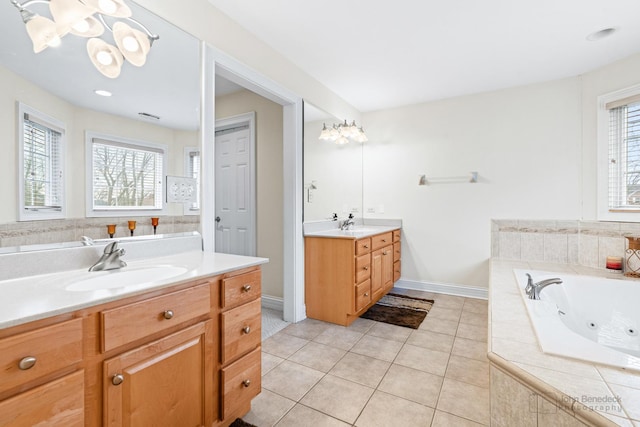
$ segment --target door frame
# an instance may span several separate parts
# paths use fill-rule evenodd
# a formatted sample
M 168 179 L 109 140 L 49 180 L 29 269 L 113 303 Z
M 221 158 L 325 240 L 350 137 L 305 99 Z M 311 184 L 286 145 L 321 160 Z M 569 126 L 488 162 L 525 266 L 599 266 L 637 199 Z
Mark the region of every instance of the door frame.
M 249 147 L 250 151 L 249 160 L 250 175 L 249 179 L 250 187 L 250 224 L 252 230 L 248 247 L 248 256 L 256 256 L 257 250 L 257 201 L 256 160 L 255 115 L 255 111 L 220 119 L 215 121 L 214 140 L 215 145 L 215 132 L 241 126 L 248 124 L 250 135 Z M 214 181 L 214 189 L 215 187 L 215 179 Z M 214 235 L 214 243 L 215 241 L 215 233 Z
M 215 252 L 215 225 L 212 225 L 215 211 L 215 199 L 206 195 L 212 194 L 215 187 L 214 161 L 215 151 L 213 142 L 215 138 L 215 75 L 218 74 L 278 104 L 283 106 L 283 239 L 284 246 L 283 276 L 283 316 L 285 321 L 296 322 L 306 319 L 306 310 L 304 302 L 304 246 L 302 221 L 303 215 L 303 187 L 302 183 L 303 149 L 303 101 L 301 97 L 230 56 L 202 41 L 201 46 L 201 121 L 202 183 L 201 228 L 203 239 L 203 250 Z

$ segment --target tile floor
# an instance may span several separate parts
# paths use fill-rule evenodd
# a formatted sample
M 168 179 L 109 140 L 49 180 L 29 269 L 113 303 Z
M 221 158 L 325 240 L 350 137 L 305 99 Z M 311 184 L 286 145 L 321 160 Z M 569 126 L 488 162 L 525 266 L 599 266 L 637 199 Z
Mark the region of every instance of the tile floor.
M 348 328 L 310 319 L 289 326 L 263 341 L 262 372 L 262 393 L 252 401 L 252 409 L 243 419 L 258 426 L 357 426 L 366 427 L 385 426 L 476 426 L 489 424 L 489 367 L 487 359 L 487 301 L 398 289 L 393 291 L 434 299 L 436 303 L 418 330 L 409 329 L 359 318 Z

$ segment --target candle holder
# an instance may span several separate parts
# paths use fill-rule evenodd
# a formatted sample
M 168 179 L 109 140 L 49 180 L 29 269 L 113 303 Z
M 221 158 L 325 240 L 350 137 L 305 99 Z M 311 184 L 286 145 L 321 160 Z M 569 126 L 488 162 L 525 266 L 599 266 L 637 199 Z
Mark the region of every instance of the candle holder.
M 625 268 L 624 275 L 628 277 L 640 277 L 640 237 L 625 236 L 628 241 L 628 249 L 626 249 Z
M 128 227 L 130 231 L 130 235 L 132 236 L 134 235 L 134 231 L 136 227 L 136 221 L 131 220 L 129 221 L 128 222 Z
M 116 225 L 114 224 L 111 224 L 107 225 L 107 231 L 109 235 L 110 238 L 113 238 L 114 235 L 116 230 Z
M 156 230 L 159 222 L 159 218 L 157 217 L 152 217 L 151 219 L 152 227 L 153 225 L 154 235 L 156 234 Z

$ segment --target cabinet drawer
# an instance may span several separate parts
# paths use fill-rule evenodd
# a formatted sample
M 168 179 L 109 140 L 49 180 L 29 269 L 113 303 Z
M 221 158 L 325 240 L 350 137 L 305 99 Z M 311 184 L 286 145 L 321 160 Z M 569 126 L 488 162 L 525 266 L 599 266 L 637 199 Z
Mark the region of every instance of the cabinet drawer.
M 208 314 L 210 310 L 210 285 L 206 283 L 195 287 L 171 293 L 162 296 L 104 311 L 101 313 L 103 330 L 103 351 L 108 351 L 128 343 L 166 329 L 183 322 Z
M 222 401 L 222 419 L 226 419 L 236 410 L 246 404 L 261 391 L 261 347 L 258 348 L 242 358 L 223 369 L 221 374 L 223 392 Z
M 376 250 L 383 247 L 391 244 L 392 242 L 393 237 L 391 232 L 380 234 L 372 237 L 372 250 Z
M 22 384 L 70 366 L 82 360 L 83 347 L 82 342 L 82 319 L 76 319 L 13 336 L 0 340 L 0 391 L 5 391 Z M 28 368 L 27 358 L 35 358 L 35 364 Z
M 360 284 L 356 285 L 355 291 L 356 295 L 356 312 L 362 309 L 368 305 L 371 301 L 371 280 L 367 280 Z
M 259 345 L 261 341 L 261 300 L 257 299 L 253 301 L 230 310 L 221 315 L 222 352 L 221 356 L 223 365 L 224 364 L 234 359 Z
M 369 238 L 363 238 L 365 239 L 360 239 L 356 241 L 356 256 L 358 256 L 369 253 L 371 249 L 371 239 Z
M 401 238 L 401 231 L 399 230 L 394 230 L 393 233 L 393 242 L 400 242 Z
M 398 281 L 400 279 L 401 275 L 401 261 L 396 261 L 395 263 L 394 261 L 393 276 L 393 281 L 394 283 Z
M 355 283 L 359 283 L 369 278 L 371 274 L 370 268 L 371 266 L 371 258 L 370 254 L 366 254 L 356 258 L 356 264 Z
M 0 402 L 0 425 L 9 427 L 36 426 L 82 427 L 84 423 L 84 371 L 82 370 L 45 384 Z
M 397 242 L 393 244 L 393 256 L 394 262 L 399 261 L 401 257 L 401 243 L 399 242 Z
M 254 299 L 261 295 L 261 270 L 257 270 L 251 272 L 228 278 L 222 280 L 222 285 L 221 290 L 222 294 L 221 299 L 222 308 L 232 307 Z

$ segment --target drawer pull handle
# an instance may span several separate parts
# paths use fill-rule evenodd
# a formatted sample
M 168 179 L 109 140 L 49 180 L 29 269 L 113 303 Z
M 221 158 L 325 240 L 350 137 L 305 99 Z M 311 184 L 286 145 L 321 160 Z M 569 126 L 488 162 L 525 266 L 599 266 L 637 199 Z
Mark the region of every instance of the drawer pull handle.
M 174 316 L 174 312 L 171 310 L 165 310 L 163 314 L 164 319 L 169 320 L 173 318 Z
M 366 297 L 370 295 L 368 293 L 364 293 L 365 298 Z
M 34 357 L 28 356 L 30 357 L 24 357 L 24 358 L 20 360 L 19 365 L 20 370 L 27 370 L 33 367 L 36 363 L 37 359 Z
M 363 245 L 363 248 L 368 249 L 369 247 L 369 245 L 365 245 L 367 244 Z
M 382 242 L 386 242 L 386 239 L 381 239 Z
M 242 330 L 244 334 L 248 334 L 252 331 L 251 330 L 250 326 L 244 326 Z
M 249 284 L 246 284 L 242 286 L 242 291 L 245 292 L 249 292 L 252 288 L 253 287 Z
M 383 254 L 383 255 L 387 255 L 388 253 L 388 251 L 384 251 Z
M 251 383 L 250 379 L 245 379 L 242 383 L 242 385 L 246 388 L 250 386 L 251 384 Z
M 121 385 L 124 381 L 124 376 L 121 374 L 117 374 L 112 377 L 112 384 L 116 386 Z
M 369 270 L 369 266 L 364 266 L 363 269 L 366 270 L 364 271 Z

